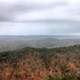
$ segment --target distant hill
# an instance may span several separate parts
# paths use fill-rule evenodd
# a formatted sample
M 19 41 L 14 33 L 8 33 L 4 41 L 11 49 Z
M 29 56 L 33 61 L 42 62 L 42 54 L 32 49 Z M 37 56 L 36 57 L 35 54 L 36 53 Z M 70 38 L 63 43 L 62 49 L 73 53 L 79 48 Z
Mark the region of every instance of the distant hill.
M 64 47 L 74 45 L 80 44 L 80 39 L 72 38 L 68 38 L 64 39 L 64 38 L 59 39 L 59 37 L 53 36 L 0 36 L 0 52 L 9 50 L 13 50 L 20 49 L 26 47 L 41 48 L 49 48 Z

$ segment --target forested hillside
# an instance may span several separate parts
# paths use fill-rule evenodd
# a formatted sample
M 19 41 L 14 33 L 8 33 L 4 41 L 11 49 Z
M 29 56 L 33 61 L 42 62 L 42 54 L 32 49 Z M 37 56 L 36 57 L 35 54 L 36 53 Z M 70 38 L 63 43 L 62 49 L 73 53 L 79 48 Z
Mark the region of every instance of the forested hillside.
M 80 45 L 76 45 L 74 46 L 58 48 L 50 48 L 52 49 L 44 48 L 29 48 L 29 47 L 18 50 L 13 51 L 9 51 L 0 53 L 0 80 L 80 80 Z

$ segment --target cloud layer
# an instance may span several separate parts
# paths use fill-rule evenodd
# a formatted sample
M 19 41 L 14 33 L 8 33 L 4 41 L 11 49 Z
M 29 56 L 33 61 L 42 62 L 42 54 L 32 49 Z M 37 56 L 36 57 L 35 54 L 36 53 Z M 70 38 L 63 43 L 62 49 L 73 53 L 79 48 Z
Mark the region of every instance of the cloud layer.
M 78 0 L 0 0 L 0 21 L 21 21 L 19 22 L 23 21 L 22 22 L 26 21 L 30 21 L 43 20 L 56 20 L 54 19 L 59 20 L 67 20 L 80 21 L 80 1 Z
M 47 35 L 62 34 L 60 35 L 65 34 L 70 34 L 68 35 L 73 34 L 80 35 L 80 0 L 0 0 L 0 35 Z

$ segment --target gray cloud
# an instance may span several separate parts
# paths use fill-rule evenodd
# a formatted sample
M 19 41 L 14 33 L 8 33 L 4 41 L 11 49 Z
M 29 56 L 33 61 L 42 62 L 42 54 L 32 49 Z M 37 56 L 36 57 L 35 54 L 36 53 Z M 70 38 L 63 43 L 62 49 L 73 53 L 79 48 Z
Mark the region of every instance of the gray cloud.
M 18 15 L 22 16 L 23 17 L 28 20 L 28 18 L 21 15 L 27 14 L 26 15 L 27 17 L 29 13 L 33 16 L 37 14 L 37 15 L 41 16 L 42 15 L 43 18 L 44 14 L 44 10 L 46 14 L 46 10 L 47 11 L 51 9 L 52 9 L 53 12 L 55 8 L 56 10 L 56 7 L 63 6 L 63 7 L 68 5 L 67 4 L 67 3 L 62 0 L 63 1 L 55 1 L 55 2 L 52 0 L 50 0 L 50 2 L 47 0 L 47 4 L 46 1 L 44 3 L 42 0 L 38 2 L 38 1 L 35 0 L 35 2 L 31 2 L 27 1 L 27 2 L 23 0 L 16 0 L 12 2 L 7 1 L 5 0 L 4 2 L 0 2 L 0 21 L 17 21 L 18 19 L 16 18 L 20 17 Z M 33 14 L 34 12 L 39 12 L 37 13 Z M 40 10 L 41 12 L 40 11 L 41 14 L 39 14 L 39 13 Z M 49 16 L 50 16 L 50 14 L 46 15 Z M 52 12 L 53 15 L 52 16 L 55 14 L 53 13 Z M 35 18 L 34 21 L 36 18 L 35 16 Z M 23 19 L 22 21 L 24 21 Z M 40 2 L 42 3 L 39 3 Z
M 33 35 L 31 34 L 36 35 L 40 35 L 38 34 L 44 35 L 61 34 L 70 34 L 74 33 L 75 35 L 75 33 L 80 34 L 80 3 L 78 1 L 80 0 L 73 0 L 77 3 L 71 2 L 70 1 L 70 0 L 41 0 L 26 0 L 28 1 L 22 0 L 3 0 L 1 1 L 0 2 L 0 35 Z

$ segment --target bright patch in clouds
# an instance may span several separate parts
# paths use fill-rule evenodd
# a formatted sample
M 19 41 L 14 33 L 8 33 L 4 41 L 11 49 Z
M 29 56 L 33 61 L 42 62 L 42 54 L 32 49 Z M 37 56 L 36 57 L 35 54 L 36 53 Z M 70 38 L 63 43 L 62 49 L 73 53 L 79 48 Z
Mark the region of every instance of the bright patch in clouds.
M 36 22 L 38 23 L 35 22 L 31 23 L 33 22 L 25 23 L 13 23 L 9 22 L 11 23 L 7 22 L 6 23 L 4 22 L 2 23 L 1 21 L 0 26 L 1 26 L 0 29 L 0 35 L 69 35 L 74 34 L 72 35 L 77 34 L 79 34 L 80 32 L 80 24 L 79 23 L 71 22 L 73 23 L 66 22 L 68 23 L 64 22 L 65 23 L 61 22 Z

